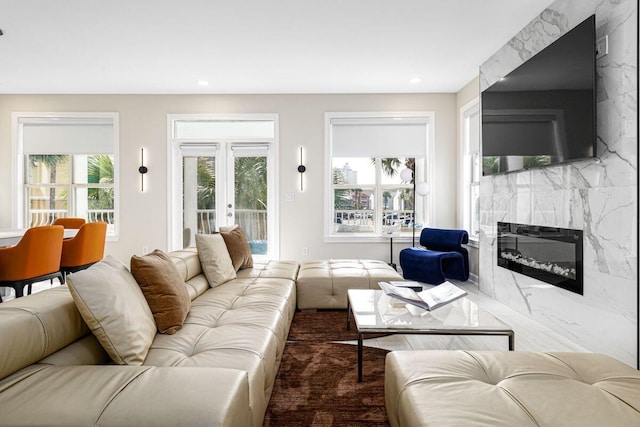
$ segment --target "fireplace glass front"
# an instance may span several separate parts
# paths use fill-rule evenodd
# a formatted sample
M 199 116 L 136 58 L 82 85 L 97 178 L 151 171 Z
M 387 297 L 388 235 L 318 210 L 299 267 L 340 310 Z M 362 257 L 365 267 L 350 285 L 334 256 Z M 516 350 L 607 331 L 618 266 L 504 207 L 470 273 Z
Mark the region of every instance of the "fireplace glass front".
M 497 265 L 582 295 L 583 291 L 583 259 L 582 254 L 583 232 L 578 230 L 502 222 L 498 222 L 498 248 Z

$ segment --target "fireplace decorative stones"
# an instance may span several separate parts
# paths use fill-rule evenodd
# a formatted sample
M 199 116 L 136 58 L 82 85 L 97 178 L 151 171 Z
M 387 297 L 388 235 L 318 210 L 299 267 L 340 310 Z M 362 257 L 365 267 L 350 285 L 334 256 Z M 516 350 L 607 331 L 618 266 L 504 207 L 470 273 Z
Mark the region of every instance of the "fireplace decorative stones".
M 498 222 L 498 246 L 497 265 L 582 295 L 583 291 L 583 232 L 579 230 L 502 222 Z

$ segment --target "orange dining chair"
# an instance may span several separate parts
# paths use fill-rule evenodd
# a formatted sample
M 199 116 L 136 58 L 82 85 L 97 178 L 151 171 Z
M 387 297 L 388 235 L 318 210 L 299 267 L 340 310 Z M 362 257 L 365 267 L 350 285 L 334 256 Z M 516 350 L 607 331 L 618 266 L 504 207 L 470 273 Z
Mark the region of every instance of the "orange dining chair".
M 60 262 L 62 251 L 64 227 L 58 225 L 34 227 L 27 230 L 21 240 L 14 246 L 0 249 L 0 287 L 11 287 L 15 290 L 16 298 L 22 297 L 24 293 L 24 287 L 28 285 L 28 294 L 31 294 L 33 283 L 50 279 L 59 278 L 62 283 L 63 279 L 60 269 Z
M 90 222 L 81 226 L 75 237 L 64 240 L 63 244 L 60 267 L 63 277 L 62 283 L 65 283 L 67 274 L 85 269 L 89 267 L 103 258 L 106 238 L 107 222 Z
M 86 223 L 86 222 L 84 218 L 59 218 L 55 220 L 54 225 L 61 225 L 66 229 L 77 229 L 82 228 L 80 227 Z

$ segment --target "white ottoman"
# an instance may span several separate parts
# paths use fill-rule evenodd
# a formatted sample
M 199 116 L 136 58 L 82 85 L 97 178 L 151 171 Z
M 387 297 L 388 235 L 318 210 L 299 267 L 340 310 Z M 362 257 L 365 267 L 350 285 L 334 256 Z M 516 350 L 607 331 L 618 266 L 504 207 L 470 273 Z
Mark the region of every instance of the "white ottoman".
M 385 262 L 376 260 L 343 259 L 307 261 L 301 264 L 297 278 L 297 304 L 299 309 L 320 309 L 347 308 L 347 289 L 379 289 L 378 282 L 383 281 L 396 281 L 403 280 L 402 276 Z
M 547 353 L 480 351 L 398 351 L 387 354 L 385 370 L 385 396 L 387 413 L 392 427 L 403 426 L 545 427 L 571 426 L 582 427 L 618 427 L 640 426 L 640 372 L 608 356 L 590 353 Z

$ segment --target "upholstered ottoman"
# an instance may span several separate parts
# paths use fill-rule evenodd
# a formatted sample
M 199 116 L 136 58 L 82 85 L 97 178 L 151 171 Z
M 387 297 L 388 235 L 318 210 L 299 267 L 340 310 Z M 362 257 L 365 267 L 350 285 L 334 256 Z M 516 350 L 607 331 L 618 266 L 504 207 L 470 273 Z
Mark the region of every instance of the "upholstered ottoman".
M 378 260 L 336 259 L 334 260 L 320 260 L 304 262 L 300 267 L 297 278 L 297 304 L 299 309 L 316 309 L 347 308 L 347 289 L 379 289 L 378 282 L 383 281 L 394 281 L 403 280 L 402 276 L 386 263 Z
M 640 426 L 640 372 L 608 356 L 589 353 L 555 353 L 464 351 L 399 351 L 387 354 L 385 374 L 385 391 L 386 407 L 391 426 L 433 426 L 542 427 L 572 426 L 589 427 Z

